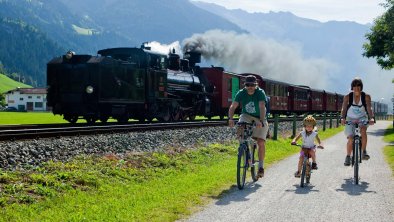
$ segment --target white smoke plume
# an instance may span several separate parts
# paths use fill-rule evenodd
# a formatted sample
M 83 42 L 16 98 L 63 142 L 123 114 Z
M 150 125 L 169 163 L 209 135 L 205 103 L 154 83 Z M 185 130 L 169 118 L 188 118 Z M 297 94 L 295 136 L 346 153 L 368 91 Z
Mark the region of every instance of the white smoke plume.
M 177 54 L 181 54 L 182 53 L 181 48 L 179 41 L 176 41 L 167 45 L 168 44 L 162 44 L 158 42 L 154 41 L 153 42 L 149 42 L 145 45 L 151 47 L 151 51 L 158 52 L 163 54 L 167 54 L 174 49 Z
M 293 84 L 307 85 L 313 88 L 325 88 L 329 83 L 330 75 L 329 73 L 335 71 L 336 65 L 324 59 L 309 59 L 303 58 L 301 50 L 296 45 L 288 45 L 282 44 L 273 40 L 264 40 L 249 34 L 238 34 L 234 32 L 215 30 L 211 30 L 201 34 L 195 34 L 191 37 L 184 40 L 182 44 L 183 51 L 197 51 L 202 53 L 202 57 L 212 62 L 216 66 L 222 66 L 228 71 L 239 73 L 254 73 L 262 75 L 264 77 Z

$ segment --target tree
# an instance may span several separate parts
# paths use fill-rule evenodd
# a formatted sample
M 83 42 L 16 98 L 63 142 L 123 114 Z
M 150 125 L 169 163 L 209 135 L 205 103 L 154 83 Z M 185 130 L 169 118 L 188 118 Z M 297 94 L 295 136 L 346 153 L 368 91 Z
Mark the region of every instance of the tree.
M 366 39 L 370 42 L 364 43 L 363 47 L 365 51 L 362 56 L 371 57 L 375 57 L 378 64 L 384 69 L 389 70 L 394 68 L 394 13 L 394 0 L 386 0 L 386 3 L 382 4 L 387 10 L 386 12 L 375 20 L 373 25 L 371 28 L 371 32 L 366 34 Z

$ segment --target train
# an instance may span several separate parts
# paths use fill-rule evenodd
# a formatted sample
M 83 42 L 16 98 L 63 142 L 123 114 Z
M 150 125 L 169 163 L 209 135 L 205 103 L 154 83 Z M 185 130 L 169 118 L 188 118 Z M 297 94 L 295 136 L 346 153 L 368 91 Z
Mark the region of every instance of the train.
M 131 119 L 135 119 L 141 122 L 156 120 L 164 122 L 174 121 L 193 120 L 198 116 L 203 116 L 209 119 L 216 117 L 223 119 L 227 117 L 228 109 L 235 95 L 243 86 L 246 75 L 255 75 L 258 81 L 259 87 L 263 88 L 270 99 L 267 105 L 272 115 L 276 114 L 333 113 L 340 111 L 344 95 L 304 86 L 287 83 L 266 78 L 259 74 L 230 72 L 221 67 L 201 67 L 201 53 L 190 51 L 185 52 L 183 58 L 173 50 L 166 54 L 153 51 L 143 43 L 140 47 L 124 47 L 99 50 L 96 55 L 83 54 L 79 55 L 71 51 L 61 56 L 54 58 L 47 63 L 47 104 L 55 115 L 62 115 L 64 119 L 71 123 L 75 123 L 80 119 L 85 119 L 87 123 L 92 124 L 99 120 L 105 123 L 110 118 L 116 119 L 118 122 L 125 123 Z M 374 109 L 382 111 L 381 103 L 373 102 Z

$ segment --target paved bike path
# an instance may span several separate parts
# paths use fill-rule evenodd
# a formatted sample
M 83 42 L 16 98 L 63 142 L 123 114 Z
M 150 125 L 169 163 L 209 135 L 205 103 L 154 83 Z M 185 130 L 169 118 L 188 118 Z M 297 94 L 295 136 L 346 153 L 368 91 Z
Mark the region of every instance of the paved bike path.
M 213 202 L 201 211 L 191 216 L 188 221 L 289 221 L 394 221 L 394 178 L 388 165 L 384 160 L 382 149 L 387 143 L 383 142 L 382 138 L 384 131 L 392 122 L 386 121 L 379 121 L 374 126 L 370 126 L 368 130 L 368 144 L 367 149 L 371 157 L 369 161 L 364 161 L 360 166 L 360 185 L 354 185 L 353 176 L 353 168 L 344 166 L 346 139 L 342 132 L 323 142 L 325 149 L 317 151 L 317 161 L 319 169 L 312 174 L 311 184 L 303 188 L 299 186 L 300 179 L 292 176 L 296 169 L 298 154 L 277 163 L 266 169 L 264 178 L 255 183 L 248 183 L 243 190 L 234 189 L 222 198 Z M 269 144 L 267 150 L 269 153 Z

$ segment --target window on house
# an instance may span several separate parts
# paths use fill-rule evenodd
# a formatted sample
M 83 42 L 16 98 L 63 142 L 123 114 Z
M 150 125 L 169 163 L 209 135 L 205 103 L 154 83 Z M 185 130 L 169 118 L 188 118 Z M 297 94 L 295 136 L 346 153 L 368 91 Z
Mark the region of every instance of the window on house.
M 18 100 L 22 101 L 25 99 L 21 98 Z
M 41 96 L 37 96 L 37 99 L 41 99 Z
M 28 96 L 28 99 L 32 99 L 32 96 Z
M 35 102 L 35 105 L 34 103 L 35 108 L 42 108 L 43 107 L 43 103 L 41 102 Z

